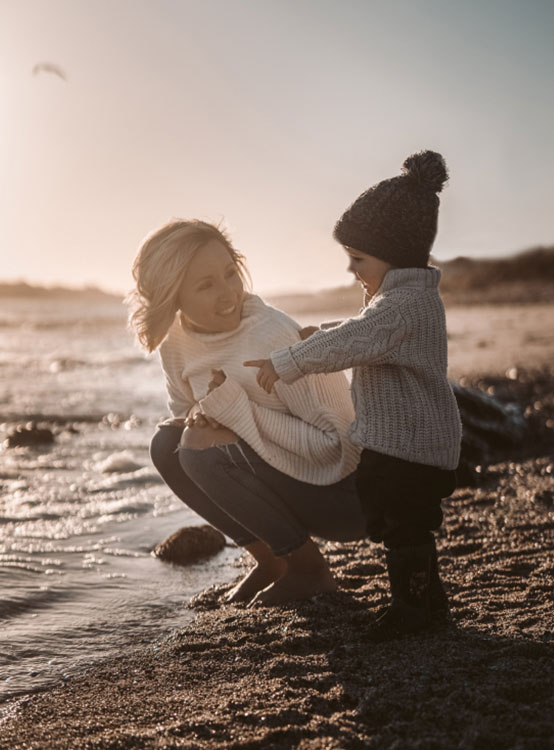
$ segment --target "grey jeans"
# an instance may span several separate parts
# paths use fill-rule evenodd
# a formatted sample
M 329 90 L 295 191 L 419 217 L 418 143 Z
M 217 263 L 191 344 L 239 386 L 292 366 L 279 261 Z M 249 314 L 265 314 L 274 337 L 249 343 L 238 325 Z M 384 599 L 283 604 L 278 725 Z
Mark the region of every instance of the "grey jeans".
M 179 447 L 182 427 L 162 425 L 153 437 L 150 448 L 152 462 L 170 489 L 189 507 L 208 522 L 243 547 L 259 540 L 264 541 L 279 556 L 287 554 L 302 546 L 311 535 L 334 541 L 351 541 L 365 537 L 365 518 L 357 495 L 354 473 L 334 485 L 321 486 L 305 483 L 288 476 L 267 464 L 243 441 L 199 451 Z

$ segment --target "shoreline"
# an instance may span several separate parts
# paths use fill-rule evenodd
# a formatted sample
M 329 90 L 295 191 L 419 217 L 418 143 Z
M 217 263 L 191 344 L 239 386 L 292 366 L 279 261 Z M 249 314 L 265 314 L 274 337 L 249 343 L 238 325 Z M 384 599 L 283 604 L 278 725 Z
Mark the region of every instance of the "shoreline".
M 554 677 L 554 621 L 552 595 L 554 583 L 554 492 L 554 430 L 548 427 L 537 444 L 536 455 L 509 456 L 483 469 L 480 486 L 459 488 L 444 504 L 445 521 L 436 536 L 441 568 L 452 607 L 452 625 L 445 629 L 378 645 L 367 642 L 363 632 L 389 598 L 382 549 L 366 540 L 350 543 L 325 543 L 321 545 L 340 587 L 338 592 L 270 609 L 223 603 L 222 596 L 232 583 L 208 589 L 188 604 L 195 617 L 190 623 L 150 645 L 131 649 L 49 689 L 4 705 L 9 713 L 0 723 L 0 750 L 179 748 L 197 750 L 237 748 L 331 750 L 350 748 L 509 748 L 536 750 L 547 746 L 554 734 L 554 716 L 551 706 Z M 546 381 L 507 382 L 541 403 L 540 419 L 547 425 L 554 415 L 553 372 Z

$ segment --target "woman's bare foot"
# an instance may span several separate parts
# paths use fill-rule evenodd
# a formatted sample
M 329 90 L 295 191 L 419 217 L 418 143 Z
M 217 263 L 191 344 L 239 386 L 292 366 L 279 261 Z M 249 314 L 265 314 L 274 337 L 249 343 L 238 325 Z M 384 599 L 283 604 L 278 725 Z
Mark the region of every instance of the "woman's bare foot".
M 276 556 L 268 545 L 261 541 L 257 541 L 245 546 L 245 550 L 254 558 L 256 564 L 238 584 L 226 595 L 225 599 L 230 602 L 248 601 L 257 593 L 275 581 L 284 574 L 287 568 L 287 562 L 285 558 Z
M 337 585 L 325 560 L 314 543 L 310 540 L 299 549 L 287 556 L 287 570 L 280 578 L 256 595 L 250 605 L 260 604 L 268 606 L 284 603 L 295 600 L 309 598 L 321 593 L 333 592 L 337 589 Z
M 284 559 L 276 558 L 274 562 L 269 564 L 256 564 L 238 584 L 226 594 L 225 599 L 229 602 L 243 602 L 248 601 L 260 591 L 279 579 L 286 571 L 287 565 Z
M 251 605 L 260 604 L 266 606 L 271 606 L 297 600 L 310 598 L 318 594 L 336 591 L 337 585 L 330 571 L 323 571 L 319 573 L 294 573 L 288 572 L 277 581 L 257 594 L 252 600 Z

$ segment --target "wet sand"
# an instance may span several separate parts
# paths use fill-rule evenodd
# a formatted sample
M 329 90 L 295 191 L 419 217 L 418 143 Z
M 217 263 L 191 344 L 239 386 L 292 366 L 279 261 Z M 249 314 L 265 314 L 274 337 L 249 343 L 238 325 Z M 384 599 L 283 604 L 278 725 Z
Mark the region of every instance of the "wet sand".
M 534 438 L 518 451 L 483 469 L 481 487 L 459 489 L 444 504 L 445 521 L 437 537 L 441 568 L 452 607 L 452 625 L 442 630 L 379 645 L 367 641 L 365 632 L 388 597 L 383 551 L 369 542 L 322 544 L 341 590 L 306 601 L 270 609 L 224 604 L 222 597 L 230 585 L 209 590 L 190 604 L 197 615 L 191 624 L 152 645 L 135 649 L 42 693 L 12 703 L 0 727 L 1 750 L 164 748 L 260 748 L 337 750 L 344 748 L 430 749 L 435 748 L 519 748 L 535 750 L 551 747 L 554 734 L 554 609 L 552 597 L 554 586 L 554 372 L 510 373 L 501 387 L 523 406 L 534 425 Z M 486 367 L 466 376 L 468 384 L 488 385 L 474 374 L 487 371 Z

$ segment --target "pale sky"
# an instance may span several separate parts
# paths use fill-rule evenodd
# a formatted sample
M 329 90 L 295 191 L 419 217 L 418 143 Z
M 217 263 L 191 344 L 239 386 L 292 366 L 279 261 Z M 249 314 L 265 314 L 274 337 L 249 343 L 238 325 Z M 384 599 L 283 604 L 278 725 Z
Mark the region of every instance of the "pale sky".
M 131 288 L 130 267 L 142 236 L 172 217 L 223 220 L 237 248 L 246 254 L 257 292 L 314 289 L 348 283 L 346 256 L 330 235 L 336 219 L 359 193 L 378 181 L 397 174 L 406 155 L 426 147 L 443 152 L 452 177 L 443 194 L 435 257 L 504 255 L 539 244 L 554 244 L 554 43 L 554 3 L 550 0 L 156 0 L 0 0 L 0 279 L 77 286 L 90 283 L 119 292 Z M 65 70 L 67 81 L 48 73 L 33 75 L 33 66 L 48 60 Z

